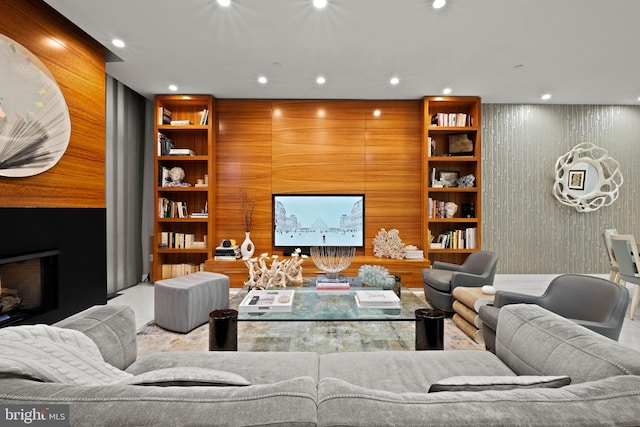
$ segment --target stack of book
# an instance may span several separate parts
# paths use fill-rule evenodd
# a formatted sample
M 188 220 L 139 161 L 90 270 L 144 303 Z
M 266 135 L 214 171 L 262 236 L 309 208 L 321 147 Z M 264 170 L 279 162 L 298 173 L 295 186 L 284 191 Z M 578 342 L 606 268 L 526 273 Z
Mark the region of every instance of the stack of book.
M 344 275 L 340 275 L 335 278 L 330 278 L 325 274 L 323 273 L 318 275 L 316 282 L 316 290 L 350 290 L 350 283 L 348 279 Z
M 193 150 L 186 148 L 170 148 L 168 154 L 168 155 L 175 156 L 195 156 L 196 152 Z
M 171 120 L 170 123 L 172 125 L 190 125 L 193 123 L 189 120 Z
M 423 250 L 419 250 L 417 249 L 415 250 L 406 250 L 405 254 L 405 258 L 408 259 L 424 259 L 424 254 Z
M 358 308 L 369 309 L 397 309 L 401 308 L 401 299 L 391 290 L 367 290 L 365 291 L 356 291 L 355 297 Z
M 232 261 L 243 258 L 240 251 L 240 248 L 237 244 L 236 246 L 226 247 L 220 246 L 216 247 L 215 251 L 214 260 L 227 260 Z

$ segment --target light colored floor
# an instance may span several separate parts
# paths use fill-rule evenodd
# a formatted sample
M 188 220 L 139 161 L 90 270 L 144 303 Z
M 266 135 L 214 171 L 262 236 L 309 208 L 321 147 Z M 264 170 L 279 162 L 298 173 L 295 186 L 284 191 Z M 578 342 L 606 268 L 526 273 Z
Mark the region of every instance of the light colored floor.
M 153 285 L 146 283 L 139 284 L 119 292 L 120 295 L 109 300 L 107 304 L 116 304 L 129 305 L 134 309 L 136 316 L 136 322 L 138 328 L 142 326 L 154 318 L 154 311 L 153 297 L 154 299 Z M 548 284 L 556 275 L 496 275 L 494 286 L 499 290 L 506 290 L 537 295 L 542 294 L 546 288 Z M 629 319 L 629 313 L 627 313 L 623 326 L 619 340 L 620 343 L 640 351 L 640 314 L 637 313 L 636 317 L 633 321 Z M 630 292 L 630 297 L 633 295 L 634 285 L 626 285 Z

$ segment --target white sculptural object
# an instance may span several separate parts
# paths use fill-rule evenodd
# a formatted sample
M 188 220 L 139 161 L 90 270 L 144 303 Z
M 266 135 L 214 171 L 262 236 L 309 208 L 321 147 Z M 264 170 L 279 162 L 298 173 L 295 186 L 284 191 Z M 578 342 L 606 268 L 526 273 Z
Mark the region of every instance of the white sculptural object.
M 249 271 L 249 280 L 244 283 L 248 285 L 250 289 L 265 289 L 275 287 L 285 287 L 291 283 L 301 284 L 303 282 L 302 273 L 302 265 L 307 256 L 300 254 L 301 250 L 297 248 L 289 259 L 280 260 L 278 255 L 272 255 L 270 258 L 266 252 L 255 258 L 242 258 Z M 271 266 L 267 266 L 266 260 L 272 259 Z
M 397 259 L 401 259 L 405 257 L 406 253 L 406 249 L 399 236 L 399 232 L 397 229 L 393 229 L 388 232 L 383 228 L 382 228 L 373 240 L 374 250 L 374 255 L 378 257 L 385 257 Z
M 445 205 L 445 212 L 446 218 L 453 218 L 458 208 L 457 204 L 453 202 L 446 202 Z

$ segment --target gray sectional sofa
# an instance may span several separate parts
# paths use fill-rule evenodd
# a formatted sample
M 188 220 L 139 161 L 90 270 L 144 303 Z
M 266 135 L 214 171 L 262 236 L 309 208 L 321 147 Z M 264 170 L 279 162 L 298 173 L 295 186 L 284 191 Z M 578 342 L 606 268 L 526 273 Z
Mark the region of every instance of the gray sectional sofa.
M 16 351 L 0 351 L 0 405 L 68 404 L 71 426 L 186 426 L 190 425 L 227 426 L 336 426 L 517 425 L 540 426 L 638 425 L 640 421 L 640 354 L 534 305 L 509 305 L 500 310 L 495 354 L 484 351 L 451 351 L 339 353 L 320 355 L 314 353 L 172 352 L 151 354 L 137 359 L 133 310 L 124 306 L 97 306 L 50 326 L 21 327 L 0 329 L 0 345 L 16 346 Z

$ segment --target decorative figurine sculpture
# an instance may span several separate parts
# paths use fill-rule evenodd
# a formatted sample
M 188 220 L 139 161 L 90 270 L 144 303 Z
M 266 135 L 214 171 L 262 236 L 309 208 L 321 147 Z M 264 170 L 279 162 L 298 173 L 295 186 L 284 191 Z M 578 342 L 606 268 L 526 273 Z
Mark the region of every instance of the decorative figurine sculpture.
M 453 218 L 458 208 L 457 204 L 453 202 L 446 202 L 445 205 L 445 210 L 446 218 Z
M 308 256 L 300 254 L 301 250 L 298 249 L 287 259 L 280 261 L 278 255 L 272 255 L 270 258 L 267 253 L 263 253 L 257 258 L 242 258 L 249 271 L 249 279 L 245 284 L 251 289 L 265 289 L 275 287 L 285 287 L 289 284 L 300 284 L 303 282 L 302 273 L 302 264 Z M 272 259 L 271 266 L 267 266 L 266 259 Z
M 399 236 L 399 232 L 397 229 L 393 229 L 388 232 L 383 228 L 382 228 L 373 240 L 374 250 L 374 255 L 378 257 L 385 257 L 397 259 L 401 259 L 405 257 L 406 249 Z

